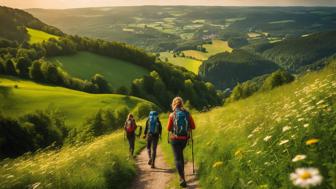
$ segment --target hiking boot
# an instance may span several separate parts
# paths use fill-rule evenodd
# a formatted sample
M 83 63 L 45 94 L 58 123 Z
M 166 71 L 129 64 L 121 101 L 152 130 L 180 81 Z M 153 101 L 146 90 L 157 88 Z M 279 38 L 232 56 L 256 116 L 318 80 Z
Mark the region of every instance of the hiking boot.
M 155 167 L 155 166 L 154 162 L 152 162 L 151 167 L 153 170 Z
M 187 186 L 187 184 L 185 180 L 180 180 L 180 185 L 182 188 L 186 188 Z
M 149 158 L 148 165 L 151 165 L 152 164 L 152 160 L 150 159 Z

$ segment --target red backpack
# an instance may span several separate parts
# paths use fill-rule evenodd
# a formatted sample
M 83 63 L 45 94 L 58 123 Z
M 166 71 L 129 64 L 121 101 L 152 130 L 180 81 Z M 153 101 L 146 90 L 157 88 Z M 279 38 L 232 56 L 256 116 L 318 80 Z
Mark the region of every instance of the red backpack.
M 127 120 L 125 124 L 126 126 L 126 132 L 129 133 L 133 133 L 135 131 L 135 127 L 134 120 Z

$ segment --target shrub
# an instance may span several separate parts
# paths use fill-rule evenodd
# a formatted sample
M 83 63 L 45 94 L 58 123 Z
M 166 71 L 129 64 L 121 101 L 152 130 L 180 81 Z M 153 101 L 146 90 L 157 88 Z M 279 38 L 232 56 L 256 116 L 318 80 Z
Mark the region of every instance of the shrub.
M 288 83 L 292 82 L 295 78 L 289 73 L 283 70 L 279 70 L 273 73 L 268 77 L 266 79 L 263 84 L 262 89 L 267 90 L 269 90 L 282 85 L 286 83 Z

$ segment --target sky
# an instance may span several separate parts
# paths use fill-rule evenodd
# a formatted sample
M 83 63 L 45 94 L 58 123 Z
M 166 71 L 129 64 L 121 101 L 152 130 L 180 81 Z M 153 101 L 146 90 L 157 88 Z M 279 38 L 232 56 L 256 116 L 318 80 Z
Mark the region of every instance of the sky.
M 195 5 L 218 6 L 336 6 L 336 0 L 0 0 L 0 5 L 23 9 L 28 8 L 64 9 L 69 8 L 96 7 L 123 6 L 146 5 Z

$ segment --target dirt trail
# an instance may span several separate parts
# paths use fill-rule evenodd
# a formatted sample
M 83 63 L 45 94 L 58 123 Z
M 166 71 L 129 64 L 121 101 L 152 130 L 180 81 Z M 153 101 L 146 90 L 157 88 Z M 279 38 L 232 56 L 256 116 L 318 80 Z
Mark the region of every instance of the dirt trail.
M 169 168 L 169 166 L 165 163 L 162 152 L 160 146 L 158 146 L 157 151 L 157 155 L 155 163 L 156 168 L 152 169 L 148 164 L 148 160 L 147 149 L 142 150 L 142 152 L 137 156 L 136 161 L 138 171 L 138 175 L 131 188 L 134 189 L 165 189 L 166 187 L 172 179 L 173 177 L 174 170 Z
M 162 150 L 158 145 L 157 151 L 157 155 L 155 163 L 156 168 L 152 169 L 148 164 L 148 159 L 147 150 L 145 149 L 137 156 L 136 161 L 138 175 L 136 179 L 133 183 L 131 189 L 166 189 L 169 184 L 175 179 L 177 173 L 172 169 L 168 166 L 164 159 Z M 192 174 L 192 163 L 187 163 L 185 167 L 186 175 L 186 179 L 188 184 L 187 188 L 194 189 L 198 188 L 198 181 L 195 175 Z

